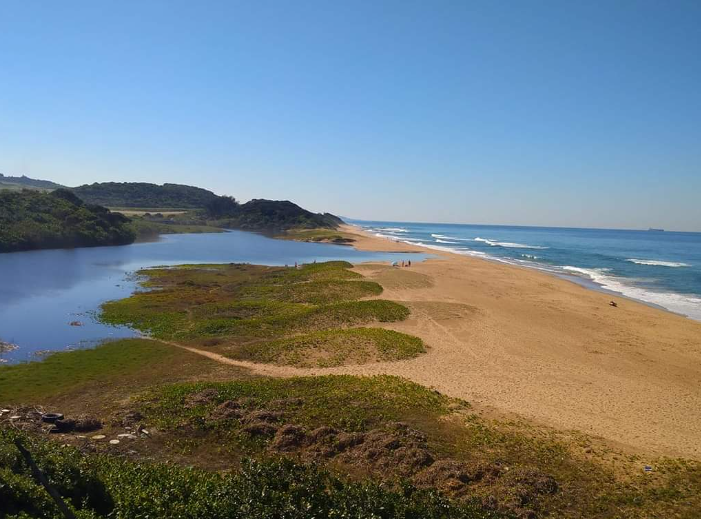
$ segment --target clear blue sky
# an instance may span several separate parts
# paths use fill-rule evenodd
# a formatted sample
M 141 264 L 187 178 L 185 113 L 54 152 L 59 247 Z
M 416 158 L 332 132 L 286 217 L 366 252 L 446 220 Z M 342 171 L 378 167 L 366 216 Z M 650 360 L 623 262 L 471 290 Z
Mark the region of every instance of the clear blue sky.
M 249 1 L 6 1 L 0 3 L 0 173 L 50 179 L 70 185 L 110 180 L 189 183 L 246 200 L 252 198 L 290 199 L 308 208 L 357 218 L 504 224 L 701 229 L 701 1 L 562 1 Z

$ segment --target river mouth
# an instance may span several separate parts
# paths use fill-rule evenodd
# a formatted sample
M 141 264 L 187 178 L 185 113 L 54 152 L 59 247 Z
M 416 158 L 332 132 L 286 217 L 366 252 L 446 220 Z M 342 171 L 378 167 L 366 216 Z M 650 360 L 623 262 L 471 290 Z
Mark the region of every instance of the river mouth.
M 272 239 L 258 234 L 239 231 L 231 231 L 226 233 L 165 235 L 155 242 L 142 242 L 125 246 L 19 252 L 0 255 L 0 342 L 18 346 L 0 351 L 0 362 L 7 364 L 41 359 L 52 352 L 93 347 L 106 340 L 139 336 L 138 332 L 127 327 L 116 327 L 100 323 L 96 317 L 102 302 L 129 297 L 138 287 L 137 271 L 143 268 L 202 263 L 247 263 L 279 266 L 344 259 L 355 263 L 369 261 L 424 260 L 427 254 L 364 252 L 345 246 Z

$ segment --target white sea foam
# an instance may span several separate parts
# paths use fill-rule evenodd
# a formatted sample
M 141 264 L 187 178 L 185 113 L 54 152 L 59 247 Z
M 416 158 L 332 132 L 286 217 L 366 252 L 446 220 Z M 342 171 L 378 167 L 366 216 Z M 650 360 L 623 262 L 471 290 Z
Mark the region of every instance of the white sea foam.
M 534 260 L 538 259 L 538 256 L 530 254 L 521 254 L 522 257 L 529 259 Z
M 437 238 L 436 237 L 435 242 L 439 243 L 448 244 L 459 244 L 458 242 L 454 241 L 445 240 L 443 239 Z
M 474 241 L 471 239 L 461 238 L 457 237 L 444 235 L 440 234 L 431 234 L 432 237 L 435 238 L 447 240 L 460 241 Z
M 381 231 L 393 233 L 406 233 L 410 232 L 407 229 L 394 227 L 387 227 L 385 228 L 380 228 L 377 230 Z
M 548 247 L 539 246 L 522 244 L 509 242 L 499 242 L 495 240 L 488 239 L 477 237 L 474 241 L 487 243 L 488 245 L 492 246 L 508 248 L 513 248 L 536 249 L 547 249 Z
M 636 259 L 631 258 L 625 261 L 641 265 L 656 266 L 661 266 L 675 268 L 684 267 L 688 267 L 692 266 L 686 263 L 678 262 L 670 262 L 658 260 Z
M 571 266 L 564 266 L 564 270 L 586 276 L 596 283 L 608 290 L 620 293 L 628 297 L 663 307 L 671 311 L 682 314 L 697 320 L 701 320 L 701 298 L 694 296 L 676 293 L 652 291 L 626 283 L 624 279 L 609 274 L 610 269 L 602 268 L 594 268 L 590 269 Z

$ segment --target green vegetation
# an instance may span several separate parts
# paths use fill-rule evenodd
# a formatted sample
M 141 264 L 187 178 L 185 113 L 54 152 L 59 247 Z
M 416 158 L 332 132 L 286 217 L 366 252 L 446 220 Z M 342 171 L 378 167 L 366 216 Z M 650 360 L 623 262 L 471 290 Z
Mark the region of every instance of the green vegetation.
M 308 211 L 289 201 L 276 201 L 257 199 L 240 205 L 232 202 L 209 208 L 208 218 L 212 220 L 212 225 L 233 229 L 261 231 L 283 231 L 291 229 L 314 229 L 319 228 L 334 229 L 343 222 L 337 217 L 328 213 L 319 214 Z
M 426 351 L 421 339 L 391 330 L 367 328 L 350 328 L 352 329 L 329 330 L 267 342 L 253 342 L 245 344 L 230 353 L 229 356 L 236 359 L 301 367 L 332 367 L 347 364 L 362 364 L 374 361 L 389 361 L 413 358 Z
M 312 229 L 319 228 L 334 229 L 342 222 L 339 218 L 327 213 L 317 214 L 308 211 L 289 201 L 275 201 L 259 199 L 240 204 L 231 196 L 218 196 L 210 191 L 195 187 L 175 184 L 123 183 L 108 182 L 80 186 L 71 190 L 79 197 L 87 202 L 111 207 L 130 208 L 151 208 L 155 211 L 160 210 L 175 209 L 196 210 L 163 223 L 179 223 L 193 225 L 206 225 L 214 227 L 258 231 L 282 231 L 290 229 Z
M 140 339 L 126 339 L 107 343 L 97 348 L 52 354 L 42 361 L 0 367 L 0 401 L 3 405 L 40 402 L 59 397 L 70 392 L 77 392 L 88 385 L 112 383 L 118 379 L 131 378 L 136 374 L 147 370 L 152 384 L 156 372 L 164 368 L 172 377 L 174 364 L 182 365 L 185 361 L 200 360 L 197 356 L 158 342 Z
M 407 308 L 394 302 L 378 299 L 362 299 L 381 294 L 382 288 L 376 283 L 363 280 L 359 274 L 348 270 L 352 265 L 345 262 L 329 262 L 293 268 L 267 267 L 244 265 L 193 265 L 176 268 L 144 270 L 140 273 L 148 278 L 143 284 L 154 290 L 137 293 L 128 298 L 103 305 L 102 320 L 114 324 L 126 324 L 148 333 L 154 338 L 199 343 L 207 339 L 206 345 L 227 347 L 222 353 L 238 358 L 301 365 L 307 362 L 300 357 L 307 353 L 316 359 L 311 364 L 324 365 L 408 358 L 424 351 L 421 340 L 394 332 L 366 328 L 355 330 L 345 329 L 374 322 L 390 322 L 403 320 L 410 314 Z
M 75 194 L 86 202 L 96 204 L 113 207 L 128 207 L 176 208 L 198 209 L 203 208 L 212 201 L 219 197 L 210 191 L 197 187 L 168 183 L 161 185 L 137 182 L 106 182 L 80 186 L 72 189 Z
M 341 232 L 334 229 L 289 229 L 285 233 L 275 236 L 278 238 L 309 242 L 320 242 L 340 244 L 352 244 L 355 240 L 350 234 Z
M 49 193 L 28 190 L 20 191 L 0 191 L 0 252 L 53 248 L 65 248 L 127 244 L 134 242 L 135 234 L 128 224 L 129 220 L 121 214 L 111 212 L 103 207 L 86 204 L 69 191 L 62 188 Z
M 216 422 L 207 423 L 206 419 L 217 406 L 227 401 L 241 401 L 244 409 L 250 411 L 262 409 L 285 412 L 285 420 L 293 423 L 312 428 L 323 426 L 334 427 L 354 432 L 362 432 L 378 427 L 390 421 L 433 422 L 449 414 L 451 403 L 459 402 L 419 385 L 394 376 L 359 377 L 347 375 L 285 378 L 265 378 L 228 382 L 171 384 L 145 394 L 141 399 L 140 409 L 153 423 L 162 428 L 177 428 L 185 421 L 203 429 L 228 429 L 237 424 Z M 212 398 L 192 398 L 204 393 Z
M 440 518 L 473 519 L 498 517 L 496 513 L 484 511 L 472 505 L 452 503 L 434 492 L 422 491 L 407 486 L 395 492 L 375 483 L 349 482 L 320 469 L 288 460 L 245 461 L 240 470 L 224 475 L 170 464 L 137 462 L 103 455 L 84 456 L 76 449 L 62 448 L 49 442 L 35 440 L 21 434 L 7 431 L 0 434 L 0 499 L 4 505 L 0 515 L 4 518 L 32 517 L 54 519 L 62 517 L 46 492 L 35 482 L 12 442 L 17 438 L 26 444 L 52 483 L 67 500 L 79 519 L 108 517 L 123 518 L 237 519 L 377 518 L 436 519 Z
M 50 181 L 33 179 L 25 176 L 16 177 L 12 176 L 6 176 L 0 173 L 0 190 L 5 189 L 13 190 L 32 189 L 44 191 L 49 191 L 66 187 Z
M 322 376 L 285 379 L 261 379 L 216 383 L 188 383 L 165 386 L 142 395 L 138 408 L 151 423 L 175 436 L 173 448 L 196 452 L 203 445 L 218 445 L 218 457 L 256 456 L 273 452 L 283 452 L 309 459 L 320 459 L 356 476 L 376 476 L 388 484 L 402 476 L 420 487 L 436 489 L 454 497 L 477 499 L 491 507 L 520 517 L 605 518 L 683 517 L 691 519 L 701 503 L 701 465 L 693 462 L 662 459 L 654 461 L 654 473 L 643 473 L 643 461 L 636 457 L 616 454 L 582 436 L 570 436 L 521 422 L 488 420 L 470 411 L 470 405 L 397 377 Z

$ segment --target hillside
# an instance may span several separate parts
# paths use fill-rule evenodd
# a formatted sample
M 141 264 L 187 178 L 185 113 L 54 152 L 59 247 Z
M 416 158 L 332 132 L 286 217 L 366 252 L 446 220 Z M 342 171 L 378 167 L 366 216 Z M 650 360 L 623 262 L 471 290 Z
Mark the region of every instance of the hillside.
M 275 231 L 294 229 L 310 229 L 321 228 L 334 229 L 343 222 L 337 217 L 329 213 L 313 213 L 289 201 L 278 201 L 259 199 L 255 199 L 240 205 L 234 203 L 222 214 L 210 214 L 216 220 L 216 225 L 229 228 L 246 230 Z
M 80 186 L 72 189 L 75 194 L 87 203 L 97 204 L 109 207 L 126 207 L 160 209 L 176 208 L 189 209 L 200 209 L 219 197 L 212 192 L 198 187 L 168 183 L 161 185 L 137 182 L 106 182 Z
M 134 241 L 135 235 L 129 223 L 129 219 L 119 213 L 112 213 L 104 207 L 86 204 L 67 189 L 59 189 L 49 193 L 34 190 L 12 191 L 0 191 L 0 253 L 35 249 L 64 248 L 127 244 Z
M 24 176 L 17 177 L 13 176 L 6 176 L 0 173 L 0 189 L 6 189 L 15 190 L 28 189 L 51 190 L 62 188 L 64 186 L 50 181 L 34 179 Z

